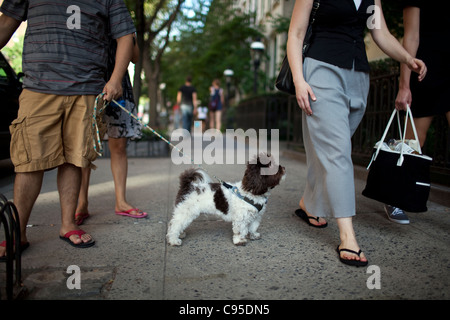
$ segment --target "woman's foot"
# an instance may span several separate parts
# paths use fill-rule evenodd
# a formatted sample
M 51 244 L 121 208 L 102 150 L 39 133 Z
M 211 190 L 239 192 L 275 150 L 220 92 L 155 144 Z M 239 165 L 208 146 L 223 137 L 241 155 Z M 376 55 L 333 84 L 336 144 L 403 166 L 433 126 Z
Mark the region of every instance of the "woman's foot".
M 320 227 L 322 228 L 327 226 L 327 222 L 324 218 L 318 217 L 312 215 L 307 211 L 302 198 L 299 203 L 299 205 L 302 211 L 307 215 L 306 219 L 301 217 L 303 219 L 309 224 L 316 227 Z
M 115 213 L 119 215 L 121 215 L 138 218 L 142 218 L 148 215 L 147 214 L 147 213 L 137 208 L 132 206 L 127 203 L 123 203 L 125 204 L 117 205 L 116 205 L 115 209 Z
M 340 232 L 340 237 L 341 241 L 340 245 L 336 249 L 338 253 L 340 261 L 348 265 L 363 266 L 367 265 L 368 261 L 364 254 L 361 250 L 356 240 L 355 231 L 354 233 L 351 216 L 344 218 L 340 218 L 336 219 Z
M 365 266 L 369 263 L 365 256 L 363 252 L 359 249 L 355 250 L 349 249 L 341 245 L 339 245 L 336 250 L 339 256 L 340 261 L 344 263 L 345 264 L 359 267 L 360 266 Z

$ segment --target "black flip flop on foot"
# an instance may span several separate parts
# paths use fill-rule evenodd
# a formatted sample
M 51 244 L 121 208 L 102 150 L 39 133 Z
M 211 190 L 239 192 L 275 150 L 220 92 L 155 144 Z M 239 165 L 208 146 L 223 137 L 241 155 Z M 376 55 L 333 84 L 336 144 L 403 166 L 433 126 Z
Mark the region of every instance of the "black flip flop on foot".
M 320 217 L 314 217 L 308 216 L 306 212 L 305 211 L 301 209 L 297 209 L 295 212 L 295 214 L 303 220 L 309 225 L 318 228 L 323 228 L 327 226 L 329 224 L 327 223 L 320 225 L 315 225 L 310 222 L 311 219 L 316 221 L 319 222 Z
M 79 248 L 87 248 L 92 246 L 96 243 L 95 242 L 94 240 L 90 240 L 89 242 L 82 242 L 78 244 L 73 243 L 70 239 L 70 236 L 73 235 L 78 235 L 80 238 L 81 240 L 81 236 L 86 233 L 86 232 L 80 229 L 79 230 L 75 230 L 68 232 L 63 236 L 60 236 L 60 239 L 70 244 L 71 246 Z
M 344 251 L 349 252 L 358 256 L 359 257 L 362 252 L 360 249 L 358 252 L 348 249 L 339 249 L 339 245 L 336 249 L 337 252 L 340 260 L 342 263 L 353 266 L 360 267 L 366 266 L 368 263 L 368 261 L 355 260 L 343 259 L 340 255 L 341 251 Z

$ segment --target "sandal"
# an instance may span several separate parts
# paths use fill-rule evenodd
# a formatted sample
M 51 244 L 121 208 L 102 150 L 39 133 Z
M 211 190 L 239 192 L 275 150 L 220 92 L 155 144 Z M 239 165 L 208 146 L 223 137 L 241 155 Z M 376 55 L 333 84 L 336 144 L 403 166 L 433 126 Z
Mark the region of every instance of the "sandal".
M 308 216 L 306 212 L 300 208 L 295 211 L 295 214 L 303 220 L 309 225 L 318 228 L 323 228 L 327 226 L 329 224 L 327 223 L 321 225 L 318 225 L 312 224 L 309 220 L 313 219 L 319 222 L 320 217 L 314 217 Z
M 20 253 L 23 253 L 30 245 L 30 243 L 28 242 L 21 242 L 19 247 Z M 5 247 L 6 249 L 6 241 L 2 241 L 0 244 L 0 247 Z M 7 255 L 0 257 L 0 262 L 6 261 L 7 257 L 5 256 Z M 14 250 L 15 248 L 15 243 L 14 245 Z
M 75 222 L 78 226 L 79 225 L 83 224 L 84 220 L 85 220 L 90 217 L 89 213 L 86 213 L 80 212 L 75 214 Z
M 129 217 L 138 218 L 145 218 L 148 214 L 145 212 L 144 212 L 137 208 L 133 208 L 125 211 L 115 211 L 116 216 L 117 215 L 120 215 Z M 138 212 L 136 213 L 138 214 L 132 214 L 130 213 L 134 211 Z
M 348 249 L 339 249 L 339 244 L 337 248 L 336 248 L 340 261 L 345 264 L 358 267 L 362 266 L 366 266 L 368 263 L 368 261 L 354 260 L 345 259 L 340 256 L 341 251 L 344 251 L 349 252 L 358 256 L 359 257 L 362 252 L 360 249 L 358 252 Z
M 88 242 L 82 242 L 78 244 L 76 244 L 70 240 L 70 236 L 74 235 L 78 235 L 81 240 L 81 236 L 86 233 L 85 231 L 80 229 L 81 230 L 75 230 L 67 232 L 64 236 L 60 236 L 60 239 L 66 242 L 67 242 L 74 247 L 81 248 L 87 248 L 92 246 L 96 243 L 95 242 L 93 239 Z

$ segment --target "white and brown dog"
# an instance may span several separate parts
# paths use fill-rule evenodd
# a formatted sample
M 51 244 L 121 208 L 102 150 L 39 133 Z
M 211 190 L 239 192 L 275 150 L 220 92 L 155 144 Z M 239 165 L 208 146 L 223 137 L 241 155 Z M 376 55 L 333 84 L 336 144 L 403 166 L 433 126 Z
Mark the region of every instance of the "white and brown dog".
M 224 220 L 232 223 L 234 245 L 246 245 L 247 237 L 252 240 L 259 239 L 260 235 L 257 231 L 265 210 L 270 190 L 279 184 L 285 176 L 285 168 L 274 163 L 273 157 L 265 156 L 267 161 L 260 162 L 261 156 L 247 164 L 243 180 L 234 184 L 222 183 L 213 183 L 210 177 L 202 169 L 188 169 L 180 175 L 180 188 L 177 195 L 173 215 L 168 227 L 167 240 L 170 245 L 181 245 L 180 236 L 184 231 L 201 213 L 218 215 Z M 263 174 L 269 171 L 274 174 Z M 265 168 L 270 170 L 264 172 Z

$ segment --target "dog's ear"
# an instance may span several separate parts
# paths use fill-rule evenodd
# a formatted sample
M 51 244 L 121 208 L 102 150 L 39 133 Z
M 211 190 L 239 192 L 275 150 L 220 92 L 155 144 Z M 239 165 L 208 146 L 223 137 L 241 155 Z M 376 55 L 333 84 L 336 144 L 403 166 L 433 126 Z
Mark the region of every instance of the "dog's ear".
M 242 186 L 244 190 L 251 193 L 255 195 L 260 195 L 266 193 L 268 189 L 266 182 L 264 178 L 261 174 L 261 163 L 249 163 L 244 174 L 242 181 Z

